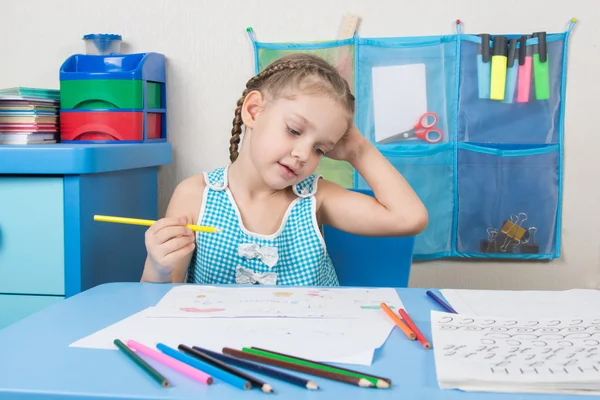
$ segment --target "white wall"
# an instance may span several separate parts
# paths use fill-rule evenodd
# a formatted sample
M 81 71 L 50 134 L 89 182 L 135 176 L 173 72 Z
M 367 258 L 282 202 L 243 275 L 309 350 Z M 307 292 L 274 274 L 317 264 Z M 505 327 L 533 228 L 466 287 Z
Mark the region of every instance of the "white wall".
M 121 33 L 125 39 L 127 52 L 157 51 L 168 56 L 168 119 L 170 139 L 174 149 L 174 163 L 160 170 L 160 210 L 162 214 L 175 184 L 189 175 L 223 165 L 228 159 L 228 143 L 234 106 L 254 68 L 251 47 L 244 28 L 252 26 L 261 41 L 309 41 L 335 38 L 342 14 L 350 12 L 363 16 L 359 32 L 362 37 L 442 34 L 453 33 L 455 18 L 462 19 L 465 33 L 511 33 L 541 31 L 556 32 L 564 31 L 570 18 L 577 17 L 580 21 L 571 37 L 566 115 L 565 183 L 563 225 L 563 257 L 557 261 L 536 263 L 471 261 L 437 261 L 416 264 L 410 286 L 489 288 L 547 288 L 558 289 L 575 287 L 596 288 L 600 286 L 600 198 L 599 180 L 600 138 L 599 92 L 600 60 L 598 24 L 600 11 L 596 0 L 506 0 L 500 1 L 478 0 L 376 0 L 298 1 L 264 0 L 247 1 L 161 0 L 105 0 L 99 1 L 53 0 L 2 0 L 0 4 L 0 87 L 31 86 L 58 88 L 58 68 L 70 54 L 85 51 L 81 36 L 87 33 Z

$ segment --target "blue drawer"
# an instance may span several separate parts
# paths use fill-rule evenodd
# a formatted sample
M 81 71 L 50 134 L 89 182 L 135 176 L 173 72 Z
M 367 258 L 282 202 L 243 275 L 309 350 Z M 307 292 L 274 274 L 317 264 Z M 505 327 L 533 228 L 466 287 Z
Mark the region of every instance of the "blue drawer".
M 19 294 L 64 295 L 64 204 L 63 177 L 41 176 L 1 176 L 0 181 L 0 294 Z

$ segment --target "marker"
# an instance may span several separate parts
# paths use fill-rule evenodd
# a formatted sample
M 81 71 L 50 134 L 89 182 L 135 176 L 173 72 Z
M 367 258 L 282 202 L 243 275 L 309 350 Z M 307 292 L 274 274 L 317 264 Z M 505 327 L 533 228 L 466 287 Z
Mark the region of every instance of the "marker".
M 518 68 L 518 63 L 515 59 L 517 54 L 517 45 L 518 39 L 510 39 L 508 47 L 507 66 L 506 80 L 505 93 L 505 97 L 502 103 L 513 103 L 517 80 Z
M 490 71 L 491 67 L 490 60 L 490 34 L 480 34 L 481 40 L 482 41 L 478 48 L 477 61 L 478 85 L 478 94 L 480 99 L 490 99 Z
M 492 51 L 491 67 L 490 98 L 493 100 L 503 100 L 505 95 L 506 74 L 507 54 L 508 53 L 507 46 L 507 36 L 495 36 Z
M 531 46 L 527 46 L 526 43 L 527 39 L 532 37 L 529 35 L 525 35 L 520 38 L 519 60 L 518 85 L 517 102 L 524 103 L 529 101 L 531 81 L 531 71 L 532 63 Z
M 546 40 L 546 32 L 538 32 L 533 35 L 538 38 L 539 43 L 533 46 L 533 61 L 534 79 L 536 99 L 541 100 L 549 99 L 550 90 L 549 83 L 549 68 Z

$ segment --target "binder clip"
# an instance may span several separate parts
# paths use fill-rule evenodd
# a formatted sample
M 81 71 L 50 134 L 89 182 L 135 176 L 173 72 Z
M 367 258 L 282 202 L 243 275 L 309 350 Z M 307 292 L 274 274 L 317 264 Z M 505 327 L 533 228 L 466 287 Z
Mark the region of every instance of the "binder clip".
M 505 237 L 504 243 L 500 248 L 500 252 L 507 252 L 508 248 L 512 243 L 515 247 L 519 245 L 523 241 L 528 241 L 529 233 L 526 229 L 522 227 L 523 222 L 529 217 L 524 213 L 519 213 L 518 215 L 514 215 L 514 214 L 510 216 L 510 221 L 504 221 L 503 225 L 500 231 Z
M 536 242 L 535 237 L 538 229 L 534 227 L 527 228 L 522 225 L 528 218 L 527 214 L 523 213 L 509 215 L 510 219 L 504 221 L 500 229 L 491 227 L 486 229 L 487 235 L 487 240 L 480 240 L 480 253 L 504 253 L 508 252 L 526 254 L 535 254 L 539 253 L 539 246 Z
M 482 240 L 480 243 L 480 253 L 498 253 L 498 248 L 497 244 L 496 239 L 498 235 L 498 229 L 492 228 L 487 228 L 486 230 L 488 234 L 487 240 Z
M 521 246 L 521 252 L 525 254 L 535 254 L 539 253 L 539 246 L 535 241 L 535 236 L 537 232 L 537 228 L 535 227 L 531 227 L 528 229 L 529 237 Z

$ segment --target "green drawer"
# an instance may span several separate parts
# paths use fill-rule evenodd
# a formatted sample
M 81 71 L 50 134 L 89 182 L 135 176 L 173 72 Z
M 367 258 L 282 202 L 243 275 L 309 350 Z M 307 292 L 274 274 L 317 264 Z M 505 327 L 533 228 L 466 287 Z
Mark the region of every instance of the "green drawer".
M 64 295 L 64 194 L 62 177 L 0 176 L 0 293 L 9 294 L 19 294 Z
M 143 109 L 143 80 L 65 80 L 60 82 L 61 109 Z M 147 108 L 162 108 L 161 94 L 162 84 L 154 82 L 147 82 Z
M 0 295 L 0 330 L 15 322 L 54 304 L 58 303 L 64 299 L 63 297 L 47 296 L 35 296 L 13 295 Z
M 60 82 L 61 109 L 139 109 L 143 108 L 142 85 L 143 81 L 139 80 L 66 80 Z

